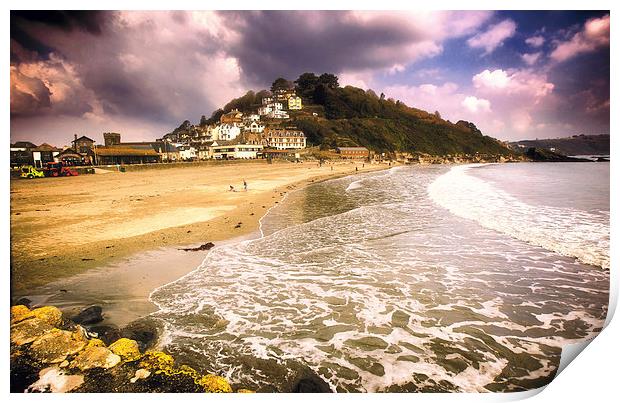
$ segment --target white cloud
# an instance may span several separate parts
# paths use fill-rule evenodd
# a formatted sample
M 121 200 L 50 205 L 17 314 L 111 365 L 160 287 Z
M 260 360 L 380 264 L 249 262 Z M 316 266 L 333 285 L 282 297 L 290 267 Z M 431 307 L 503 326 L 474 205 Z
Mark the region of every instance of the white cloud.
M 525 40 L 525 43 L 535 48 L 541 47 L 544 43 L 546 39 L 542 36 L 538 35 L 536 36 L 530 37 Z
M 475 113 L 482 112 L 491 112 L 491 105 L 489 100 L 475 97 L 476 96 L 468 96 L 460 103 L 467 109 L 471 112 Z
M 534 64 L 539 60 L 542 55 L 542 52 L 536 52 L 534 53 L 530 53 L 522 54 L 521 57 L 524 62 L 528 65 L 530 66 Z
M 510 82 L 510 78 L 507 72 L 501 69 L 497 69 L 493 71 L 487 69 L 480 73 L 474 76 L 472 80 L 476 88 L 487 88 L 496 89 L 503 88 L 507 87 Z
M 607 15 L 600 18 L 594 18 L 587 21 L 582 30 L 574 34 L 569 40 L 558 42 L 550 57 L 557 62 L 562 62 L 579 54 L 591 52 L 602 47 L 610 45 L 610 16 Z
M 498 47 L 502 45 L 505 40 L 511 37 L 515 34 L 517 26 L 515 22 L 509 19 L 507 19 L 489 27 L 487 31 L 478 34 L 470 38 L 467 42 L 470 47 L 475 48 L 480 48 L 485 50 L 485 54 L 490 54 Z
M 537 73 L 530 70 L 506 70 L 498 69 L 491 71 L 487 69 L 473 77 L 472 81 L 475 87 L 484 93 L 491 93 L 507 95 L 518 95 L 528 97 L 530 102 L 538 103 L 540 99 L 546 96 L 552 92 L 554 88 L 554 84 L 547 81 L 547 76 L 543 73 Z

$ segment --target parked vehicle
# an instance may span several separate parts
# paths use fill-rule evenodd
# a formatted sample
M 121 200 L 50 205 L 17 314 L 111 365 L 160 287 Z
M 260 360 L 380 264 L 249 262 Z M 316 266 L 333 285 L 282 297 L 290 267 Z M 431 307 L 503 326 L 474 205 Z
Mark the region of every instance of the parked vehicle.
M 78 174 L 77 170 L 72 169 L 67 166 L 62 162 L 48 162 L 45 169 L 45 176 L 51 177 L 68 176 L 77 176 Z
M 20 177 L 29 179 L 40 178 L 45 177 L 44 172 L 41 171 L 31 165 L 23 165 L 20 169 Z

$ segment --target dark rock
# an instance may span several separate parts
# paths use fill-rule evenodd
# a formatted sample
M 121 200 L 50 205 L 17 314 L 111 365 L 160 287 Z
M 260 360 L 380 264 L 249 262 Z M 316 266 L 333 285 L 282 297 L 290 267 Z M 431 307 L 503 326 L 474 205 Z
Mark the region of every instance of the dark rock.
M 293 393 L 332 393 L 331 389 L 327 383 L 321 378 L 317 374 L 311 373 L 306 375 L 297 381 L 293 388 Z
M 141 319 L 131 323 L 121 330 L 119 334 L 123 337 L 137 341 L 141 351 L 145 351 L 154 345 L 157 340 L 157 338 L 159 331 L 157 324 L 153 320 L 147 319 Z
M 38 373 L 42 368 L 41 364 L 37 364 L 26 352 L 19 354 L 11 355 L 10 366 L 10 393 L 23 393 L 28 387 L 31 384 L 39 378 Z
M 88 330 L 91 333 L 96 333 L 96 337 L 103 341 L 107 345 L 109 345 L 121 338 L 121 332 L 119 328 L 114 326 L 104 325 L 89 327 Z
M 21 297 L 23 298 L 20 298 L 16 301 L 15 301 L 14 305 L 23 305 L 29 308 L 31 308 L 31 305 L 29 305 L 33 302 L 31 300 L 25 297 Z
M 524 155 L 529 159 L 536 162 L 591 162 L 591 160 L 581 158 L 569 157 L 546 149 L 538 148 L 529 148 L 525 151 Z
M 182 248 L 179 250 L 188 251 L 198 251 L 209 250 L 215 246 L 214 243 L 210 242 L 206 242 L 208 243 L 203 244 L 198 247 L 192 248 Z
M 77 315 L 71 318 L 74 323 L 81 324 L 94 324 L 102 321 L 103 319 L 102 312 L 102 308 L 99 306 L 92 306 L 83 310 Z

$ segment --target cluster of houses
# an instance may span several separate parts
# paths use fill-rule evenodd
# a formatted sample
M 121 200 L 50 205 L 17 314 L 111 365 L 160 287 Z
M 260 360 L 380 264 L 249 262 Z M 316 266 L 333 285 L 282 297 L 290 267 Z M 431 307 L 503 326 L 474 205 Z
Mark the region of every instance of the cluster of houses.
M 214 159 L 247 159 L 288 157 L 299 158 L 299 150 L 306 148 L 306 137 L 302 131 L 282 125 L 282 119 L 289 119 L 289 110 L 302 110 L 302 101 L 293 90 L 278 90 L 270 96 L 264 97 L 256 113 L 243 113 L 235 109 L 221 116 L 217 125 L 195 126 L 186 121 L 185 126 L 152 142 L 122 142 L 120 133 L 103 133 L 104 145 L 99 145 L 89 137 L 75 135 L 70 147 L 60 149 L 45 143 L 38 146 L 32 143 L 22 141 L 11 144 L 11 166 L 30 165 L 41 168 L 48 162 L 61 161 L 69 165 L 108 165 L 186 161 Z
M 256 113 L 244 113 L 236 109 L 222 115 L 217 124 L 204 126 L 198 125 L 192 125 L 188 122 L 178 130 L 163 137 L 157 141 L 168 143 L 179 151 L 179 159 L 184 160 L 225 159 L 244 159 L 286 157 L 298 155 L 298 151 L 307 147 L 306 137 L 302 131 L 284 126 L 282 121 L 289 118 L 289 111 L 303 109 L 301 97 L 296 95 L 294 90 L 278 89 L 272 95 L 261 98 L 261 105 L 257 108 Z

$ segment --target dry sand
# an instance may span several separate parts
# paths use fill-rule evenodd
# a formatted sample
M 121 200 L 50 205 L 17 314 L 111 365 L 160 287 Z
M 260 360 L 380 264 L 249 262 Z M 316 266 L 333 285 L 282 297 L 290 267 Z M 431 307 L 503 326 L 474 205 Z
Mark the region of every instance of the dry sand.
M 346 162 L 323 165 L 307 162 L 298 164 L 283 162 L 269 164 L 265 161 L 246 161 L 232 164 L 194 165 L 99 175 L 85 175 L 76 177 L 35 179 L 11 179 L 11 285 L 13 295 L 26 294 L 30 290 L 93 268 L 117 264 L 133 254 L 165 247 L 220 241 L 249 234 L 258 228 L 258 221 L 271 206 L 280 201 L 285 193 L 314 182 L 337 176 L 353 174 L 357 165 L 359 172 L 385 168 L 385 166 Z M 243 191 L 243 178 L 248 182 L 248 192 Z M 229 192 L 229 185 L 233 185 L 237 191 Z M 166 282 L 166 278 L 148 285 Z M 189 272 L 195 266 L 182 269 Z

